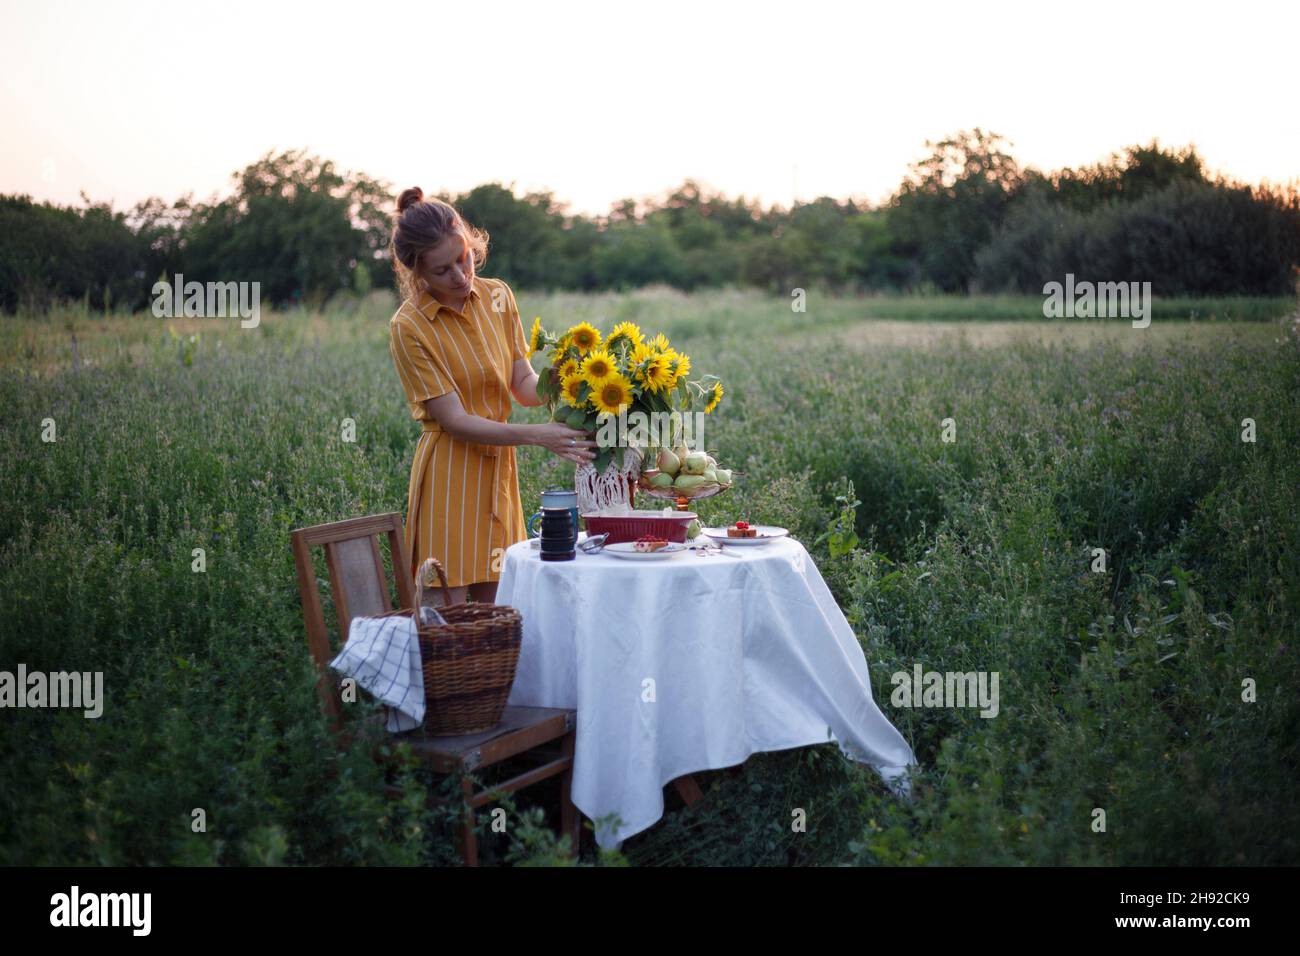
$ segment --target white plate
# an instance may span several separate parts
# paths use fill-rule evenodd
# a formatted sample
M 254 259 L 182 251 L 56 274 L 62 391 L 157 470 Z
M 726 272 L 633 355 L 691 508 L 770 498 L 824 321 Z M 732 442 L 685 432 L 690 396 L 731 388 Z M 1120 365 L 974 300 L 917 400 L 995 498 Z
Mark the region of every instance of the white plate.
M 655 560 L 666 559 L 689 550 L 685 544 L 670 542 L 666 547 L 654 552 L 647 552 L 635 551 L 635 542 L 621 542 L 613 544 L 606 545 L 600 553 L 610 554 L 616 557 L 635 560 Z
M 722 544 L 744 546 L 750 546 L 763 545 L 779 538 L 788 536 L 788 530 L 783 527 L 763 525 L 759 524 L 751 526 L 757 531 L 757 536 L 752 538 L 736 537 L 729 537 L 725 527 L 713 528 L 703 528 L 701 534 Z

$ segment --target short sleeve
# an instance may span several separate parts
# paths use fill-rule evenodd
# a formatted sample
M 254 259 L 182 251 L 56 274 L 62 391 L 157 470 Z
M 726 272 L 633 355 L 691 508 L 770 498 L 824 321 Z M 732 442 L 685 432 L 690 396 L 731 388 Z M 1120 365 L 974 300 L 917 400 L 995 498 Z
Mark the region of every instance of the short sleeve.
M 455 390 L 453 380 L 440 359 L 432 353 L 411 322 L 394 319 L 390 327 L 390 352 L 408 400 L 414 406 L 418 406 L 428 399 L 435 398 Z
M 502 285 L 506 292 L 507 298 L 507 316 L 506 320 L 510 328 L 512 347 L 512 361 L 528 358 L 528 344 L 524 331 L 521 318 L 513 292 L 503 280 Z

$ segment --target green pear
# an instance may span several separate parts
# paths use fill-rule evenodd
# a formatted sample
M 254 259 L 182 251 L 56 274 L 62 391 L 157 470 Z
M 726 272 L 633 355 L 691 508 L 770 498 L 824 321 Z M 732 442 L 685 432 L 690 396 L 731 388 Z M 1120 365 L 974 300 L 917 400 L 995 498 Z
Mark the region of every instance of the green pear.
M 682 464 L 681 470 L 688 475 L 702 476 L 708 466 L 707 457 L 703 452 L 692 452 L 687 455 Z
M 658 458 L 658 466 L 661 472 L 665 473 L 671 477 L 675 477 L 680 469 L 681 465 L 681 460 L 679 456 L 669 449 L 661 449 Z

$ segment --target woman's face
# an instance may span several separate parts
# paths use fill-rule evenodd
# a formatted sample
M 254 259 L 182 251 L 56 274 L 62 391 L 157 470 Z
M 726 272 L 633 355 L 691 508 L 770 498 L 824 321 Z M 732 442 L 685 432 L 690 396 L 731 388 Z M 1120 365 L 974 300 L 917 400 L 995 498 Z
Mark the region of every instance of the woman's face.
M 474 261 L 469 245 L 462 233 L 458 232 L 445 238 L 437 245 L 425 251 L 420 258 L 420 275 L 428 286 L 430 293 L 438 298 L 461 299 L 469 294 L 474 276 Z

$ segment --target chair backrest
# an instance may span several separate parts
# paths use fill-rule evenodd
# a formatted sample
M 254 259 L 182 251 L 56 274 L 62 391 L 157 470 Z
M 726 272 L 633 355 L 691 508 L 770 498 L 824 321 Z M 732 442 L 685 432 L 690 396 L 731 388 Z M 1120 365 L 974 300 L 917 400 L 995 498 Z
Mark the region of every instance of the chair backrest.
M 331 649 L 312 557 L 311 547 L 324 545 L 327 570 L 341 637 L 346 642 L 352 617 L 378 615 L 395 609 L 390 605 L 388 585 L 376 536 L 387 533 L 400 608 L 412 608 L 414 601 L 413 582 L 405 578 L 409 564 L 404 547 L 402 517 L 398 512 L 357 518 L 293 530 L 291 536 L 309 648 L 319 672 L 317 687 L 323 703 L 337 727 L 339 705 L 335 684 L 327 665 L 334 655 Z

